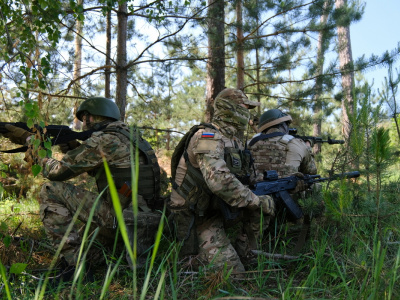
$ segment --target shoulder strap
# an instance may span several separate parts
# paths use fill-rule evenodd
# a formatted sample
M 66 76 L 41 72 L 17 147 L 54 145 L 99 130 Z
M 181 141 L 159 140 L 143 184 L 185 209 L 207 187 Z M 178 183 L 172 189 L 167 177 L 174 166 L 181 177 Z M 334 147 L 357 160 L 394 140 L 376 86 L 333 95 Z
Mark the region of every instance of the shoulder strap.
M 147 163 L 149 164 L 153 163 L 152 160 L 153 156 L 155 156 L 155 155 L 154 151 L 149 143 L 138 134 L 136 134 L 136 130 L 131 136 L 130 132 L 125 129 L 116 127 L 118 128 L 107 128 L 101 131 L 106 132 L 117 132 L 125 136 L 130 140 L 132 144 L 138 147 L 140 151 L 144 153 L 146 155 Z M 136 142 L 139 141 L 138 143 Z
M 274 133 L 266 134 L 262 134 L 258 136 L 257 136 L 250 141 L 248 145 L 250 147 L 254 145 L 257 142 L 261 140 L 263 140 L 279 136 L 284 136 L 285 134 L 281 132 L 272 132 Z
M 199 129 L 210 128 L 211 128 L 218 131 L 218 129 L 211 124 L 209 123 L 201 123 L 191 127 L 189 131 L 182 137 L 177 146 L 176 146 L 171 158 L 171 179 L 173 186 L 174 184 L 175 177 L 176 173 L 176 170 L 179 163 L 181 157 L 184 155 L 186 161 L 188 161 L 188 158 L 186 150 L 191 138 Z

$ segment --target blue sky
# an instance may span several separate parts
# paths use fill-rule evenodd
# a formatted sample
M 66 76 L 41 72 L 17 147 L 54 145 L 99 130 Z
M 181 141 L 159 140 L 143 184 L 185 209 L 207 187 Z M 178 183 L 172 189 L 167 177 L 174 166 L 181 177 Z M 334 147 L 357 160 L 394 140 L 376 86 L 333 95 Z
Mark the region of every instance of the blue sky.
M 395 48 L 400 41 L 400 0 L 365 0 L 366 5 L 363 17 L 358 23 L 351 25 L 350 29 L 353 57 L 354 60 L 364 54 L 367 59 L 372 54 L 380 55 L 387 50 L 391 50 Z M 370 84 L 374 78 L 374 89 L 381 89 L 384 78 L 387 74 L 387 70 L 381 66 L 381 68 L 369 70 L 364 74 Z M 395 65 L 398 69 L 400 66 L 400 60 Z

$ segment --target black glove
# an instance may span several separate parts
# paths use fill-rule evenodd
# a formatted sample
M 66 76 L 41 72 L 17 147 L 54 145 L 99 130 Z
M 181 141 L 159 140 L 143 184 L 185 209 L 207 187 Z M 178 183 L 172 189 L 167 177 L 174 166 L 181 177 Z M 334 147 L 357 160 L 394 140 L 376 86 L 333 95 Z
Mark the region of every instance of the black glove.
M 14 126 L 10 124 L 6 124 L 5 127 L 8 131 L 7 133 L 3 133 L 3 136 L 7 138 L 12 142 L 16 144 L 25 145 L 26 141 L 27 138 L 32 135 L 32 133 L 23 129 L 19 127 Z

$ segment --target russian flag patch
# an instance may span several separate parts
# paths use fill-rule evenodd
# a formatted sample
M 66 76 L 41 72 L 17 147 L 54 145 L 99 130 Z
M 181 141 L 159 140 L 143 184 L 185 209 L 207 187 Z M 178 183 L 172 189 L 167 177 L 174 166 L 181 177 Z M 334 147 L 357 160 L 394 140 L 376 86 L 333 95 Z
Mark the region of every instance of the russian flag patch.
M 214 138 L 215 133 L 207 132 L 203 132 L 201 138 Z

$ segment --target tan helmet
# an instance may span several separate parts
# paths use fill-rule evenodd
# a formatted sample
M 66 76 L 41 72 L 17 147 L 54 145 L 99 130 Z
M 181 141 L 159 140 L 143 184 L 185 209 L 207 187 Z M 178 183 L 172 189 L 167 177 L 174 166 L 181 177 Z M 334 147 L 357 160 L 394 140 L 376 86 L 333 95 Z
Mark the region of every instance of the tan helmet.
M 249 109 L 252 109 L 256 107 L 256 106 L 260 106 L 260 102 L 250 101 L 248 98 L 244 93 L 244 92 L 238 89 L 230 88 L 226 88 L 220 92 L 217 96 L 215 100 L 215 103 L 219 100 L 223 99 L 236 104 L 245 104 L 249 105 Z
M 278 109 L 272 109 L 267 111 L 262 114 L 259 120 L 258 128 L 258 132 L 260 133 L 271 127 L 279 124 L 283 122 L 287 122 L 289 125 L 292 121 L 292 120 L 291 116 L 285 113 Z

